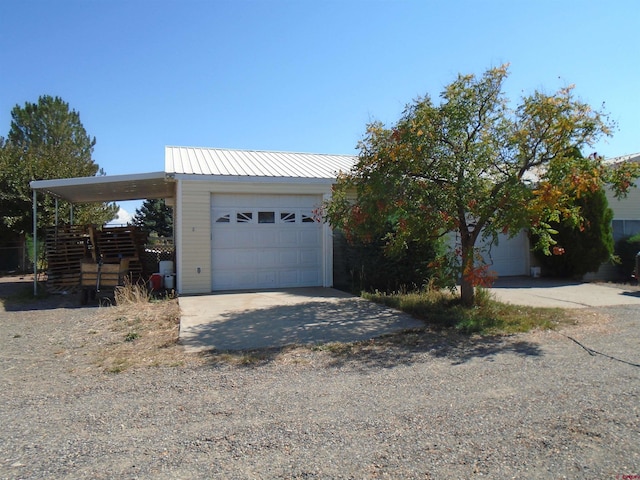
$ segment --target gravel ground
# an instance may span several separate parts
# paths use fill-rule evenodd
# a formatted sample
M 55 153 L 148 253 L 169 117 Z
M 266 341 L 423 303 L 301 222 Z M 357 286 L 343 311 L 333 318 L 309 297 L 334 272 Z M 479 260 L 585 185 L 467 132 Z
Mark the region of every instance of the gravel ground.
M 0 311 L 0 478 L 93 478 L 227 478 L 231 479 L 294 478 L 498 478 L 552 478 L 593 479 L 640 478 L 640 318 L 638 306 L 580 310 L 577 325 L 553 332 L 539 332 L 502 338 L 465 338 L 439 332 L 420 344 L 349 356 L 325 350 L 298 349 L 249 366 L 208 361 L 204 356 L 186 356 L 180 367 L 146 367 L 115 374 L 96 367 L 95 358 L 96 318 L 104 309 L 76 307 L 71 297 L 55 297 L 32 304 L 13 304 Z

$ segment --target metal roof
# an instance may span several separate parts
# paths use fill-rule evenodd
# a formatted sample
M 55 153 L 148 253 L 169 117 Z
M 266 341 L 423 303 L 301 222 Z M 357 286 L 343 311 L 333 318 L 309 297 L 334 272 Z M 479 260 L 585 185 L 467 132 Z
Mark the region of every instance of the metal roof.
M 83 177 L 33 181 L 29 184 L 33 190 L 40 191 L 68 201 L 74 203 L 106 202 L 145 199 L 175 197 L 175 181 L 163 171 L 154 173 L 106 176 Z
M 339 172 L 348 172 L 355 163 L 356 157 L 349 155 L 341 155 L 262 151 L 191 147 L 166 146 L 165 151 L 165 172 L 169 174 L 182 175 L 208 175 L 242 177 L 261 177 L 335 179 Z
M 640 162 L 640 153 L 633 153 L 635 154 L 630 154 L 622 156 L 606 159 L 606 162 L 611 163 L 633 162 Z
M 33 190 L 49 194 L 73 203 L 107 202 L 159 198 L 170 198 L 175 196 L 175 175 L 206 175 L 237 179 L 248 178 L 263 178 L 272 180 L 276 178 L 334 180 L 340 171 L 345 172 L 349 171 L 355 162 L 356 156 L 344 155 L 318 154 L 187 147 L 165 147 L 165 172 L 107 176 L 82 177 L 33 181 L 29 184 Z

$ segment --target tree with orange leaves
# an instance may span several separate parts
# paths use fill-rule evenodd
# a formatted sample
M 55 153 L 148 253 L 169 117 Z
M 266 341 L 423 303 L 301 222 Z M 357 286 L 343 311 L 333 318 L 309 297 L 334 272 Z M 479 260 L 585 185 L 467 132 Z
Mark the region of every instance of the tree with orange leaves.
M 633 165 L 622 165 L 615 169 L 608 168 L 598 156 L 583 158 L 574 153 L 592 145 L 603 136 L 610 135 L 613 127 L 606 115 L 575 98 L 572 85 L 552 94 L 538 92 L 523 97 L 517 106 L 511 107 L 503 91 L 503 85 L 508 75 L 508 65 L 486 70 L 482 76 L 461 75 L 444 89 L 437 104 L 428 96 L 416 100 L 407 106 L 398 122 L 388 128 L 379 121 L 369 124 L 359 146 L 358 161 L 349 173 L 339 176 L 332 199 L 326 206 L 326 217 L 332 226 L 345 230 L 347 237 L 362 239 L 382 231 L 389 252 L 396 251 L 415 241 L 430 242 L 448 235 L 455 235 L 457 245 L 438 262 L 460 279 L 462 304 L 469 306 L 474 304 L 475 286 L 483 283 L 488 270 L 482 261 L 481 239 L 495 242 L 499 233 L 516 234 L 525 227 L 533 231 L 538 239 L 537 247 L 548 252 L 554 244 L 552 222 L 563 220 L 579 225 L 582 220 L 580 208 L 574 200 L 587 192 L 609 184 L 622 196 L 633 185 L 639 171 Z M 391 229 L 382 227 L 391 224 Z

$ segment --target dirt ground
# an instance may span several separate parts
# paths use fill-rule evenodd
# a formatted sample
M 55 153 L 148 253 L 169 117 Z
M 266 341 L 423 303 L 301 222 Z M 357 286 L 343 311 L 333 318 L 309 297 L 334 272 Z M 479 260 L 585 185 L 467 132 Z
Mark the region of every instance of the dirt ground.
M 576 478 L 618 478 L 640 474 L 640 310 L 634 305 L 576 310 L 574 323 L 556 331 L 543 331 L 505 337 L 465 337 L 446 332 L 430 332 L 406 338 L 401 344 L 380 340 L 358 346 L 322 345 L 315 348 L 292 347 L 225 355 L 187 354 L 175 342 L 177 322 L 168 322 L 146 330 L 155 314 L 138 308 L 82 307 L 72 295 L 25 302 L 14 296 L 0 308 L 0 422 L 0 479 L 63 478 L 328 478 Z M 21 287 L 14 282 L 1 281 L 0 298 Z

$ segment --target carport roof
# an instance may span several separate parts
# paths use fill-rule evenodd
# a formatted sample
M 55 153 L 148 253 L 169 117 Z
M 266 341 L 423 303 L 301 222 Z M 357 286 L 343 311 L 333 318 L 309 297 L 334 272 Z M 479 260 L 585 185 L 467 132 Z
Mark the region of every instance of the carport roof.
M 152 173 L 71 178 L 33 181 L 29 184 L 33 190 L 43 192 L 73 203 L 106 202 L 145 199 L 164 198 L 175 197 L 175 180 L 164 172 L 155 172 Z

